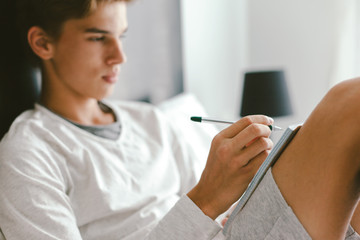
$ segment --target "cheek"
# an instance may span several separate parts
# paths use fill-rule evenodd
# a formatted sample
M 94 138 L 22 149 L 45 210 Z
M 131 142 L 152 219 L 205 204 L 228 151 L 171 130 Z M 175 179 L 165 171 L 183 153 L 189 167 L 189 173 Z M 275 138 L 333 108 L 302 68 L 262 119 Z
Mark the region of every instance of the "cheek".
M 93 49 L 69 46 L 69 48 L 62 51 L 62 54 L 58 58 L 58 64 L 60 64 L 63 72 L 64 73 L 72 75 L 75 77 L 79 77 L 79 75 L 88 76 L 95 76 L 101 70 L 102 66 L 101 56 Z

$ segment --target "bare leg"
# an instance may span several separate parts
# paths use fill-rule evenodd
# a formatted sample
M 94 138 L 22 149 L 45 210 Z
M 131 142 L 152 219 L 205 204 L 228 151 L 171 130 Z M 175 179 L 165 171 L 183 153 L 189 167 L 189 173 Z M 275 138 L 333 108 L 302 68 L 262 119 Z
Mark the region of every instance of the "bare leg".
M 358 204 L 353 215 L 351 222 L 351 224 L 354 229 L 357 233 L 360 233 L 360 206 L 358 201 Z
M 346 231 L 356 207 L 359 198 L 360 184 L 360 79 L 343 82 L 332 89 L 325 97 L 317 107 L 281 156 L 273 168 L 273 175 L 286 201 L 292 208 L 298 218 L 313 239 L 344 239 Z

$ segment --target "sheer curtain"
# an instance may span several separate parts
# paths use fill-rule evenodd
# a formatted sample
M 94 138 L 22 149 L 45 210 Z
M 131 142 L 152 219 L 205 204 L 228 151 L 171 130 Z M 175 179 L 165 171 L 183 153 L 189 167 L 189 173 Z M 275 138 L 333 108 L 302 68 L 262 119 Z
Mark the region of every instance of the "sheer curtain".
M 358 0 L 339 0 L 338 17 L 337 33 L 338 39 L 336 52 L 334 60 L 334 64 L 332 77 L 330 81 L 330 87 L 344 80 L 360 76 L 360 5 Z

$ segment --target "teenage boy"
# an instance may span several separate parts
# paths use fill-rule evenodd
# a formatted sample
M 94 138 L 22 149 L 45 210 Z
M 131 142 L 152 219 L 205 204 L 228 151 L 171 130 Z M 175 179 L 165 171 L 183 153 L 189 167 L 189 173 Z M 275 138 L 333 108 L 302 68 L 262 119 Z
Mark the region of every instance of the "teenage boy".
M 242 194 L 256 171 L 272 148 L 269 126 L 274 121 L 264 116 L 246 117 L 223 131 L 214 139 L 205 168 L 200 181 L 198 177 L 205 166 L 205 160 L 193 159 L 186 143 L 175 134 L 158 111 L 149 105 L 131 102 L 115 102 L 102 100 L 111 94 L 120 72 L 120 65 L 126 61 L 122 45 L 122 38 L 128 27 L 126 16 L 126 1 L 106 0 L 47 1 L 33 0 L 19 0 L 19 24 L 37 63 L 41 66 L 42 78 L 41 97 L 34 110 L 27 111 L 17 118 L 0 144 L 0 228 L 7 239 L 142 239 L 146 236 L 153 239 L 212 239 L 222 228 L 213 220 L 231 206 Z M 162 224 L 156 224 L 166 215 Z
M 50 1 L 28 0 L 24 10 L 31 16 L 25 20 L 29 45 L 41 61 L 43 82 L 41 100 L 34 110 L 26 112 L 17 118 L 9 132 L 0 145 L 0 225 L 6 238 L 18 239 L 141 239 L 147 236 L 151 239 L 209 239 L 221 237 L 221 229 L 213 220 L 232 205 L 243 193 L 252 177 L 272 146 L 268 137 L 270 133 L 268 126 L 274 122 L 265 116 L 250 116 L 242 119 L 217 135 L 212 144 L 206 166 L 198 183 L 196 177 L 195 160 L 190 157 L 186 145 L 174 134 L 155 109 L 146 105 L 134 103 L 119 103 L 99 101 L 110 94 L 119 72 L 120 65 L 125 59 L 121 43 L 121 37 L 127 29 L 125 2 L 121 1 Z M 259 187 L 243 210 L 237 215 L 227 238 L 235 239 L 360 239 L 356 231 L 360 230 L 360 211 L 357 207 L 360 189 L 360 113 L 360 79 L 354 79 L 340 84 L 332 89 L 313 112 L 274 166 L 267 174 Z M 21 16 L 28 16 L 21 11 Z

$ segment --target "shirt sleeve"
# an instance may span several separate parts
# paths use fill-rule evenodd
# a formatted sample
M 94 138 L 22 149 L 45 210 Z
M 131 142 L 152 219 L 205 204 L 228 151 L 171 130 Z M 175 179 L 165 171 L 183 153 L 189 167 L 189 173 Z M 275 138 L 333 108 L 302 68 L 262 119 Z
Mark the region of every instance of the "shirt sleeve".
M 188 195 L 183 195 L 177 203 L 169 212 L 150 233 L 145 240 L 180 240 L 184 239 L 191 240 L 220 239 L 223 239 L 222 229 L 218 223 L 214 221 L 203 213 L 187 196 Z
M 81 238 L 74 214 L 70 205 L 70 201 L 66 193 L 66 185 L 59 168 L 51 159 L 47 159 L 47 150 L 40 149 L 27 148 L 23 146 L 20 148 L 8 144 L 0 149 L 1 153 L 0 160 L 0 225 L 3 233 L 7 239 L 71 239 L 76 240 Z

